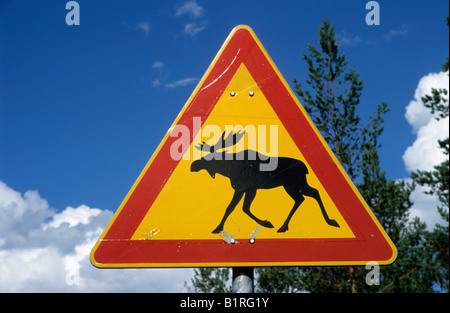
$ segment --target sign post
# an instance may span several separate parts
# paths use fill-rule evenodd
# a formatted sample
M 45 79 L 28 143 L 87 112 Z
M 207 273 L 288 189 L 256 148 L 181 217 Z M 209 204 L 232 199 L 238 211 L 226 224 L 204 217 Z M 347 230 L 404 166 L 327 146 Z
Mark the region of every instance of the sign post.
M 232 293 L 254 293 L 254 271 L 253 267 L 232 267 Z
M 389 265 L 396 259 L 396 248 L 354 185 L 251 29 L 244 25 L 233 29 L 210 66 L 95 245 L 90 256 L 92 264 L 99 268 L 125 267 L 233 267 L 233 290 L 252 290 L 253 266 L 285 266 L 364 265 L 371 261 Z

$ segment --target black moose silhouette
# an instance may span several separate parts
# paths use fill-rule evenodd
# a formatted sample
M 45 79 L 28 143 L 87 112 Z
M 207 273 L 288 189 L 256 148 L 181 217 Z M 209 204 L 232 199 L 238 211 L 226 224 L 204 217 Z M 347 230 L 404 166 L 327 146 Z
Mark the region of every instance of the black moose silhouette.
M 191 167 L 191 172 L 197 172 L 203 169 L 207 171 L 213 179 L 216 174 L 220 174 L 230 179 L 231 185 L 235 191 L 233 198 L 228 206 L 220 223 L 211 233 L 217 233 L 221 232 L 228 217 L 233 211 L 245 193 L 243 207 L 243 211 L 260 225 L 269 228 L 275 228 L 269 220 L 261 220 L 251 213 L 250 206 L 256 195 L 257 189 L 268 189 L 283 186 L 286 191 L 295 202 L 293 207 L 283 225 L 279 228 L 277 232 L 286 232 L 288 229 L 288 225 L 293 215 L 303 201 L 305 196 L 311 197 L 315 199 L 319 205 L 323 216 L 328 225 L 336 227 L 340 227 L 338 223 L 334 220 L 329 218 L 317 190 L 308 185 L 306 178 L 308 170 L 305 164 L 300 160 L 284 157 L 272 158 L 252 150 L 246 150 L 236 153 L 231 154 L 220 150 L 234 145 L 242 138 L 246 131 L 234 133 L 230 133 L 225 139 L 225 131 L 221 138 L 215 145 L 211 146 L 204 142 L 194 147 L 205 152 L 210 152 L 200 159 L 192 162 Z M 276 168 L 270 171 L 261 171 L 261 165 L 276 161 Z

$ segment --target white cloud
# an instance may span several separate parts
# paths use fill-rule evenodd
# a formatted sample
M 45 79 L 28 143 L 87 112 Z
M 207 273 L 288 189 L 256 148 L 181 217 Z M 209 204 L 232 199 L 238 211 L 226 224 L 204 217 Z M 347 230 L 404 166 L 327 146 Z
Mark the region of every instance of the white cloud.
M 443 162 L 448 156 L 444 155 L 438 144 L 438 140 L 441 140 L 449 136 L 449 117 L 438 120 L 431 114 L 429 109 L 425 107 L 421 99 L 424 95 L 431 94 L 431 88 L 444 88 L 448 89 L 449 81 L 448 73 L 431 73 L 421 78 L 415 91 L 414 98 L 406 108 L 405 118 L 412 127 L 413 133 L 416 133 L 416 138 L 412 145 L 406 149 L 403 155 L 403 159 L 406 169 L 410 172 L 420 170 L 430 171 L 437 165 Z M 424 194 L 425 187 L 417 186 L 411 195 L 411 199 L 414 203 L 411 209 L 411 217 L 417 216 L 422 220 L 426 222 L 428 227 L 432 228 L 437 223 L 442 223 L 442 220 L 437 211 L 438 200 L 437 196 Z
M 182 86 L 186 86 L 190 84 L 194 83 L 199 79 L 195 78 L 185 78 L 172 83 L 165 84 L 166 87 L 170 88 L 174 88 Z
M 340 43 L 344 46 L 354 46 L 359 44 L 360 42 L 361 44 L 361 38 L 358 36 L 350 34 L 345 31 L 342 31 L 342 33 L 340 37 Z
M 60 253 L 55 248 L 49 247 L 44 247 L 40 248 L 15 249 L 5 250 L 0 250 L 0 292 L 53 292 L 64 291 L 66 286 L 62 280 L 65 276 L 65 272 Z
M 159 79 L 156 79 L 152 81 L 152 86 L 155 88 L 159 87 L 160 85 L 161 87 L 161 83 Z
M 149 35 L 151 27 L 150 28 L 150 23 L 145 21 L 142 21 L 137 24 L 137 30 L 142 30 L 145 34 L 147 36 Z
M 38 191 L 27 191 L 23 195 L 9 187 L 0 180 L 0 292 L 180 292 L 185 291 L 184 282 L 189 281 L 193 273 L 192 269 L 124 269 L 104 270 L 93 267 L 89 260 L 89 254 L 94 244 L 113 215 L 112 211 L 91 208 L 83 204 L 76 208 L 68 207 L 59 213 L 50 208 L 46 200 L 40 197 Z
M 415 189 L 411 192 L 410 197 L 412 204 L 409 210 L 410 215 L 409 216 L 410 220 L 418 216 L 421 221 L 426 223 L 427 227 L 430 231 L 434 228 L 437 223 L 443 225 L 447 222 L 443 220 L 441 216 L 437 210 L 437 206 L 441 205 L 438 199 L 435 195 L 426 194 L 425 192 L 430 190 L 427 186 L 416 185 Z M 398 181 L 403 181 L 412 185 L 413 181 L 411 178 L 403 178 Z
M 403 26 L 393 29 L 392 29 L 387 33 L 384 36 L 385 39 L 388 40 L 389 40 L 395 37 L 400 36 L 406 35 L 408 33 L 408 29 L 406 25 L 401 25 Z
M 448 73 L 441 72 L 439 73 L 431 73 L 421 78 L 415 91 L 414 98 L 407 106 L 405 116 L 408 122 L 413 128 L 413 132 L 415 133 L 422 127 L 428 124 L 433 117 L 429 109 L 425 107 L 421 99 L 426 95 L 431 95 L 432 88 L 438 89 L 443 88 L 448 88 L 449 84 L 449 78 Z
M 62 212 L 53 216 L 53 220 L 49 223 L 43 226 L 44 230 L 50 227 L 57 228 L 63 223 L 67 223 L 70 227 L 74 227 L 80 223 L 84 224 L 88 224 L 91 216 L 95 217 L 101 213 L 101 209 L 92 209 L 85 205 L 82 205 L 77 208 L 68 207 Z
M 41 198 L 40 197 L 37 191 L 27 191 L 23 196 L 18 192 L 13 190 L 0 181 L 0 243 L 4 243 L 6 234 L 13 233 L 18 237 L 22 237 L 20 235 L 28 230 L 39 226 L 39 221 L 43 220 L 53 215 L 54 213 L 49 207 L 47 201 Z
M 412 193 L 411 192 L 410 198 L 413 203 L 412 207 L 410 209 L 410 214 L 412 217 L 416 216 L 420 218 L 420 220 L 425 222 L 427 226 L 430 230 L 433 229 L 436 224 L 443 224 L 444 221 L 437 210 L 437 206 L 440 204 L 436 196 L 423 193 L 428 189 L 418 185 Z
M 424 126 L 423 126 L 418 130 L 416 139 L 412 145 L 407 148 L 403 155 L 403 159 L 406 169 L 410 172 L 418 170 L 423 170 L 430 171 L 437 165 L 443 162 L 446 158 L 438 144 L 438 140 L 442 140 L 449 136 L 449 119 L 447 116 L 446 118 L 438 121 L 433 118 Z
M 164 67 L 166 65 L 163 62 L 159 61 L 155 61 L 152 66 L 152 68 L 160 69 Z
M 206 26 L 200 26 L 195 23 L 189 23 L 187 24 L 186 24 L 183 30 L 183 33 L 185 36 L 193 38 L 198 33 L 205 29 Z
M 139 21 L 141 22 L 131 24 L 124 22 L 121 24 L 123 25 L 129 29 L 138 32 L 136 31 L 141 31 L 145 33 L 146 37 L 147 36 L 149 35 L 151 30 L 151 26 L 149 22 L 145 21 Z
M 161 86 L 162 85 L 162 81 L 166 79 L 168 75 L 167 71 L 165 69 L 165 65 L 163 62 L 159 61 L 155 61 L 151 67 L 157 70 L 159 74 L 157 78 L 152 81 L 152 87 L 156 88 Z
M 445 158 L 438 144 L 438 140 L 441 140 L 449 136 L 449 121 L 448 117 L 437 121 L 428 108 L 425 107 L 421 99 L 424 95 L 431 94 L 431 88 L 448 88 L 449 82 L 448 73 L 431 73 L 421 78 L 415 91 L 414 100 L 410 102 L 406 108 L 405 118 L 412 127 L 413 131 L 417 136 L 413 144 L 407 148 L 403 156 L 404 165 L 408 171 L 425 170 L 432 170 L 434 166 L 440 164 Z
M 187 1 L 182 5 L 178 7 L 175 11 L 175 17 L 179 17 L 184 15 L 188 15 L 192 19 L 197 19 L 203 16 L 205 12 L 204 8 L 197 4 L 195 0 L 191 1 Z M 200 32 L 206 28 L 207 24 L 207 20 L 204 20 L 199 23 L 195 22 L 186 23 L 183 29 L 183 35 L 190 38 L 194 38 Z
M 175 17 L 178 17 L 187 14 L 192 18 L 198 18 L 204 15 L 204 8 L 197 4 L 198 3 L 194 0 L 195 1 L 186 1 L 182 6 L 178 7 L 175 11 Z

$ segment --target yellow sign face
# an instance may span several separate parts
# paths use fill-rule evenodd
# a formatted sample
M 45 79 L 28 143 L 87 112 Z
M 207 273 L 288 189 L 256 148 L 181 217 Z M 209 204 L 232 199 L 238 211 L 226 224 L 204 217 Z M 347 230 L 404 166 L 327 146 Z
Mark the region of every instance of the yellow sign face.
M 306 161 L 245 66 L 241 64 L 217 103 L 202 126 L 189 148 L 185 153 L 154 203 L 134 233 L 132 240 L 147 239 L 217 239 L 219 235 L 211 233 L 221 220 L 228 205 L 233 197 L 234 192 L 229 178 L 218 174 L 213 179 L 206 170 L 191 172 L 190 168 L 196 154 L 195 146 L 204 141 L 214 143 L 218 141 L 225 130 L 227 133 L 245 130 L 243 138 L 234 146 L 226 149 L 230 152 L 236 153 L 245 149 L 251 149 L 272 157 L 282 156 L 300 160 L 309 168 Z M 348 226 L 321 183 L 310 169 L 306 176 L 309 186 L 317 189 L 329 217 L 336 220 L 340 227 L 331 227 L 325 221 L 318 203 L 314 198 L 306 197 L 290 221 L 288 231 L 277 232 L 288 216 L 295 202 L 282 186 L 270 189 L 258 189 L 250 208 L 252 213 L 260 219 L 270 221 L 275 228 L 263 227 L 242 211 L 244 196 L 225 222 L 223 230 L 229 235 L 238 239 L 248 239 L 258 226 L 257 238 L 353 238 L 354 234 Z

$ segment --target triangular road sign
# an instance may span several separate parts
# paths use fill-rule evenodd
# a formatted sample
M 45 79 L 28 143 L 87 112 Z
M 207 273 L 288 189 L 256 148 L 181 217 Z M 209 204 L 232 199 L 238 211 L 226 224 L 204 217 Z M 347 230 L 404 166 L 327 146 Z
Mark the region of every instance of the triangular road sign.
M 387 265 L 396 259 L 395 247 L 357 190 L 250 28 L 240 25 L 232 31 L 214 60 L 91 252 L 91 262 L 98 267 L 172 267 L 314 265 L 363 265 L 371 261 Z

